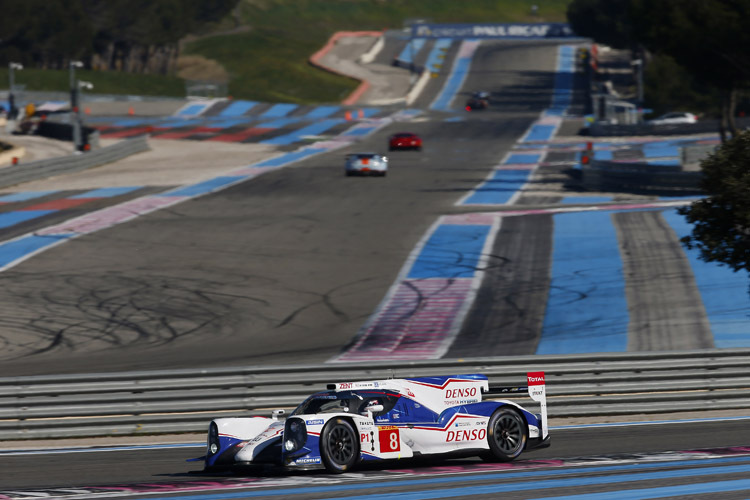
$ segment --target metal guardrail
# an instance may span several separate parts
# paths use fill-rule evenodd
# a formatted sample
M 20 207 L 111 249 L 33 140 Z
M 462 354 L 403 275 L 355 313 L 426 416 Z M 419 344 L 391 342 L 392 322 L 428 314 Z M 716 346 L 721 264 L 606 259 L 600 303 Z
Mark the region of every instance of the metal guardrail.
M 700 164 L 700 162 L 716 151 L 718 146 L 716 145 L 693 145 L 680 148 L 681 163 L 683 167 L 688 166 L 696 166 Z
M 493 384 L 516 385 L 525 381 L 526 371 L 546 371 L 549 412 L 552 417 L 580 417 L 667 413 L 715 409 L 728 410 L 750 409 L 750 349 L 725 350 L 554 356 L 531 356 L 362 364 L 333 364 L 304 366 L 239 367 L 0 378 L 0 435 L 4 440 L 203 432 L 211 418 L 218 416 L 270 415 L 270 409 L 281 408 L 291 410 L 307 396 L 334 382 L 470 373 L 485 373 Z
M 588 163 L 581 166 L 581 183 L 583 188 L 593 191 L 610 192 L 616 192 L 620 191 L 658 193 L 665 192 L 687 194 L 701 194 L 702 171 L 698 170 L 686 171 L 679 166 L 662 166 L 636 162 L 615 162 L 590 159 Z
M 671 124 L 657 125 L 645 123 L 631 125 L 625 124 L 618 125 L 608 124 L 594 124 L 589 127 L 587 131 L 589 135 L 596 137 L 607 137 L 640 136 L 648 135 L 657 136 L 665 136 L 699 134 L 710 134 L 719 132 L 719 120 L 711 119 L 706 119 L 693 124 Z M 738 128 L 744 129 L 750 125 L 750 118 L 736 118 Z
M 3 188 L 30 181 L 84 170 L 120 160 L 134 154 L 150 150 L 146 135 L 144 135 L 116 143 L 110 146 L 93 150 L 89 152 L 19 164 L 0 169 L 0 188 Z

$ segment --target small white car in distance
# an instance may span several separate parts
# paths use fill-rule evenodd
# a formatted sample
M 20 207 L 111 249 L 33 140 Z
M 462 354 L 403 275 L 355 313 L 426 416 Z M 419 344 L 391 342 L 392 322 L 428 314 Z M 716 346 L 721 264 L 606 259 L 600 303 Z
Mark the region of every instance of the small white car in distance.
M 382 176 L 386 176 L 388 168 L 388 157 L 377 153 L 352 153 L 347 155 L 346 154 L 345 172 L 347 176 L 361 175 Z
M 695 114 L 687 112 L 670 112 L 648 121 L 647 124 L 658 125 L 685 124 L 690 124 L 697 123 L 697 117 Z

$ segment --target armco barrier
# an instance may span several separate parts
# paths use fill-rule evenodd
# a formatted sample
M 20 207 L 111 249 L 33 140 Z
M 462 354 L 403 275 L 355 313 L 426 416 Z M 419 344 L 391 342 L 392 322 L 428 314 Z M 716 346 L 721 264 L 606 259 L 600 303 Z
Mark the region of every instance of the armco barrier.
M 701 194 L 701 187 L 702 171 L 684 171 L 680 166 L 664 166 L 641 163 L 601 161 L 593 159 L 581 165 L 581 183 L 583 188 L 587 190 L 605 192 L 660 193 Z
M 714 410 L 750 410 L 750 349 L 728 349 L 724 350 L 557 356 L 531 356 L 362 364 L 334 364 L 307 366 L 241 367 L 0 378 L 0 436 L 5 440 L 198 432 L 203 432 L 211 418 L 220 416 L 270 415 L 272 408 L 291 410 L 307 396 L 333 382 L 470 373 L 485 373 L 492 384 L 524 385 L 527 371 L 545 371 L 549 410 L 551 418 L 611 416 Z
M 642 136 L 650 135 L 657 136 L 689 135 L 694 134 L 707 134 L 718 133 L 719 129 L 719 121 L 714 119 L 705 119 L 693 124 L 681 124 L 655 125 L 647 123 L 629 125 L 625 124 L 621 125 L 593 124 L 585 130 L 588 135 L 595 137 L 609 137 Z M 738 128 L 743 129 L 750 126 L 750 118 L 736 118 Z
M 84 153 L 26 163 L 21 163 L 0 169 L 0 189 L 26 182 L 79 171 L 110 163 L 150 149 L 145 135 L 119 142 L 107 147 L 98 149 Z
M 684 166 L 695 166 L 699 165 L 701 161 L 716 151 L 717 147 L 716 145 L 691 145 L 691 146 L 680 147 L 681 164 Z

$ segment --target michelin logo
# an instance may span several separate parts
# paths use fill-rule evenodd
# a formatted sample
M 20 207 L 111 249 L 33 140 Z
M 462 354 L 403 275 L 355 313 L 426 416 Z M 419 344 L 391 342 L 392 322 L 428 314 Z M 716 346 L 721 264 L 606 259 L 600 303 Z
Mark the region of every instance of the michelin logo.
M 298 465 L 317 464 L 321 463 L 321 459 L 319 458 L 303 458 L 296 460 L 294 463 Z

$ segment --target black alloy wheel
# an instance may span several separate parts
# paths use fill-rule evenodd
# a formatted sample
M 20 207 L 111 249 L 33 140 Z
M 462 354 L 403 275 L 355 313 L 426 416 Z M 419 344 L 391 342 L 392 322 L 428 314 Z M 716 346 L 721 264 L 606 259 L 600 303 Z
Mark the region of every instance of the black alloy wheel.
M 351 470 L 356 463 L 359 457 L 359 443 L 355 432 L 351 424 L 346 420 L 342 418 L 334 418 L 325 426 L 321 434 L 320 445 L 322 460 L 325 467 L 329 472 L 336 473 L 342 473 Z
M 489 446 L 493 456 L 497 460 L 504 462 L 508 462 L 513 460 L 521 454 L 525 447 L 527 439 L 526 423 L 518 412 L 508 408 L 500 407 L 492 416 L 488 425 L 487 437 Z

